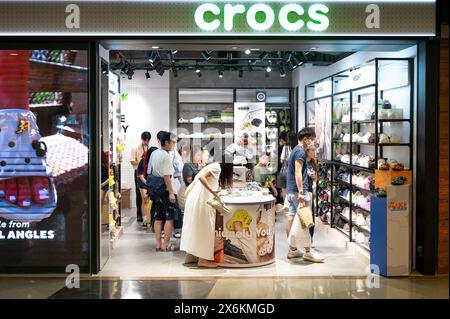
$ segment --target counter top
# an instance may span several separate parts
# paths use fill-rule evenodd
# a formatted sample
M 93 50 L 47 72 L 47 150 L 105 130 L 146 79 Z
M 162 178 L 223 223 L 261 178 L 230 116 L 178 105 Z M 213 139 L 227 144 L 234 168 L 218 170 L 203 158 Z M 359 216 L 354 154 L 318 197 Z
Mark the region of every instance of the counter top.
M 264 195 L 261 193 L 254 193 L 254 194 L 247 196 L 240 196 L 226 195 L 221 197 L 224 203 L 230 205 L 252 205 L 259 204 L 270 203 L 275 201 L 275 198 L 271 195 Z

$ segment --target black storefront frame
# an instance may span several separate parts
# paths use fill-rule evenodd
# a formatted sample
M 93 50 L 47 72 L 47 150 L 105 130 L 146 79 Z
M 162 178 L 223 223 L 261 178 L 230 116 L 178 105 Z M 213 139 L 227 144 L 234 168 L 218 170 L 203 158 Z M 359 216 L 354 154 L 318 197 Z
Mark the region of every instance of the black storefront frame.
M 416 234 L 415 260 L 416 270 L 426 275 L 435 275 L 437 267 L 438 209 L 438 159 L 439 149 L 438 136 L 439 132 L 438 123 L 439 51 L 439 42 L 437 38 L 411 38 L 375 37 L 371 38 L 357 37 L 338 38 L 334 37 L 313 38 L 309 37 L 308 40 L 338 41 L 343 40 L 412 40 L 416 42 L 418 48 L 417 63 L 417 119 L 425 119 L 416 123 L 417 131 L 416 188 L 417 192 L 416 201 L 416 226 L 413 230 Z M 99 221 L 100 204 L 99 200 L 100 170 L 100 111 L 98 107 L 100 98 L 99 85 L 100 60 L 99 53 L 99 43 L 103 40 L 142 40 L 142 37 L 110 37 L 104 38 L 72 37 L 69 44 L 66 38 L 56 37 L 32 37 L 0 37 L 0 49 L 50 49 L 79 48 L 88 50 L 88 70 L 89 80 L 88 99 L 89 133 L 90 137 L 89 146 L 89 267 L 81 269 L 83 273 L 96 274 L 100 271 L 100 244 Z M 48 273 L 61 272 L 61 268 L 49 267 L 13 267 L 6 270 L 0 269 L 0 273 Z M 171 40 L 182 39 L 186 41 L 199 39 L 191 37 L 153 37 L 144 40 Z M 243 43 L 247 40 L 259 40 L 259 37 L 245 37 L 235 38 L 231 37 L 226 40 L 234 40 L 238 43 Z M 264 41 L 269 43 L 273 40 L 287 40 L 282 37 L 272 37 Z M 289 41 L 301 41 L 306 39 L 299 37 L 289 37 Z M 204 37 L 205 44 L 217 37 Z

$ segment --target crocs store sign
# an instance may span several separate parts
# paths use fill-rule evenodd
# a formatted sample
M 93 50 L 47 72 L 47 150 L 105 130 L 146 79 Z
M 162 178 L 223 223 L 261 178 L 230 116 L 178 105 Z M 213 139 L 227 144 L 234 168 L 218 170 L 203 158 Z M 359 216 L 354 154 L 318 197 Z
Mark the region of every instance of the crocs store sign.
M 266 36 L 430 36 L 436 35 L 436 0 L 322 0 L 178 0 L 174 1 L 158 0 L 109 1 L 105 0 L 44 1 L 36 0 L 0 0 L 0 36 L 28 35 L 32 36 L 67 35 L 90 36 Z
M 219 27 L 223 27 L 227 31 L 232 32 L 235 24 L 235 20 L 244 18 L 247 27 L 254 31 L 266 31 L 272 28 L 276 23 L 280 25 L 283 30 L 289 32 L 301 31 L 306 28 L 311 31 L 321 32 L 328 29 L 330 22 L 328 17 L 329 9 L 325 4 L 310 4 L 308 8 L 296 3 L 291 3 L 285 4 L 276 10 L 267 4 L 262 3 L 258 3 L 246 6 L 242 4 L 230 4 L 220 5 L 212 3 L 204 3 L 197 8 L 195 12 L 195 21 L 197 26 L 204 31 L 216 31 Z

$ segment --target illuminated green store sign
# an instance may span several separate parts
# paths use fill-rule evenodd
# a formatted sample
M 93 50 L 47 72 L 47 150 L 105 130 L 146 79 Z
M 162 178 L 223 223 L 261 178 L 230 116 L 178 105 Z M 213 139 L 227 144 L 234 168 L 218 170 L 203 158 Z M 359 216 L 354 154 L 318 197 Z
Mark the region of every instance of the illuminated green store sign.
M 397 1 L 393 0 L 372 1 L 368 0 L 330 0 L 326 1 L 306 0 L 299 1 L 291 0 L 269 1 L 265 0 L 191 1 L 187 0 L 163 1 L 148 0 L 136 1 L 74 0 L 76 1 L 10 1 L 0 0 L 0 36 L 32 35 L 41 36 L 58 35 L 109 36 L 113 35 L 130 36 L 356 36 L 434 36 L 436 29 L 436 0 Z
M 216 31 L 221 25 L 227 32 L 232 32 L 234 27 L 234 23 L 236 16 L 239 18 L 245 17 L 245 21 L 249 29 L 255 31 L 266 31 L 272 28 L 276 22 L 286 31 L 301 31 L 305 26 L 308 30 L 319 32 L 327 30 L 330 22 L 328 17 L 329 9 L 325 4 L 311 4 L 307 10 L 301 5 L 296 3 L 283 4 L 276 10 L 270 5 L 263 3 L 259 3 L 246 6 L 242 4 L 226 4 L 222 7 L 214 3 L 206 3 L 199 6 L 195 12 L 195 21 L 198 27 L 205 31 Z

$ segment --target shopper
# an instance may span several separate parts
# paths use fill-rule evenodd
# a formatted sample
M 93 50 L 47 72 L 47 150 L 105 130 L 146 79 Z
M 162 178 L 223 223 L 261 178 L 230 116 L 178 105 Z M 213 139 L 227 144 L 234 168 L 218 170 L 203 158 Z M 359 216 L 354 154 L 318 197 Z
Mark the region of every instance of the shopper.
M 301 238 L 292 238 L 295 236 L 290 236 L 291 230 L 299 205 L 305 206 L 307 201 L 309 201 L 308 192 L 307 159 L 305 150 L 309 145 L 314 143 L 315 137 L 315 131 L 311 128 L 303 128 L 298 134 L 298 145 L 294 147 L 288 161 L 287 182 L 287 199 L 289 202 L 289 216 L 287 226 L 287 232 L 289 239 L 289 246 L 288 259 L 301 257 L 305 260 L 313 262 L 321 262 L 325 259 L 315 252 L 311 250 L 311 237 L 308 230 L 299 225 L 300 229 L 295 229 Z M 304 253 L 300 251 L 298 246 L 293 244 L 299 240 L 301 246 L 305 251 Z
M 206 166 L 197 174 L 193 182 L 186 191 L 186 201 L 185 212 L 180 249 L 187 252 L 185 264 L 192 264 L 197 262 L 198 267 L 214 268 L 218 266 L 213 262 L 214 256 L 215 232 L 216 211 L 206 203 L 208 199 L 218 196 L 219 185 L 222 188 L 227 188 L 232 186 L 233 174 L 233 166 L 230 162 L 221 164 L 214 163 Z
M 276 198 L 279 196 L 278 191 L 273 182 L 273 178 L 272 176 L 273 172 L 271 168 L 271 164 L 270 159 L 267 155 L 263 155 L 260 159 L 258 164 L 254 166 L 253 171 L 253 180 L 258 183 L 263 187 L 268 188 L 270 193 Z
M 199 147 L 198 147 L 191 152 L 192 156 L 192 161 L 190 162 L 186 162 L 183 168 L 183 180 L 187 188 L 191 183 L 192 183 L 198 173 L 206 164 L 204 160 L 204 151 Z
M 315 158 L 316 154 L 316 146 L 313 144 L 309 144 L 306 149 L 306 157 L 308 181 L 308 196 L 310 200 L 306 203 L 311 209 L 314 222 L 315 220 L 315 212 L 314 197 L 315 199 L 314 192 L 314 185 L 317 181 L 318 172 L 319 168 L 317 162 Z M 312 241 L 314 235 L 315 225 L 309 229 Z
M 181 236 L 180 231 L 181 233 L 182 224 L 183 220 L 182 216 L 182 212 L 180 208 L 178 200 L 182 182 L 182 173 L 184 164 L 180 154 L 177 150 L 176 144 L 174 150 L 170 152 L 174 173 L 172 177 L 172 182 L 174 193 L 176 197 L 176 201 L 174 204 L 174 238 L 180 238 Z
M 137 211 L 136 213 L 138 222 L 143 222 L 142 211 L 142 199 L 139 188 L 139 181 L 137 171 L 138 164 L 141 159 L 144 152 L 148 151 L 149 145 L 151 138 L 151 133 L 145 130 L 141 135 L 141 142 L 135 147 L 131 148 L 131 153 L 130 162 L 134 171 L 135 183 L 136 199 L 136 203 Z
M 149 150 L 143 153 L 142 158 L 138 165 L 137 172 L 139 183 L 139 189 L 142 200 L 141 210 L 143 214 L 143 222 L 142 226 L 146 228 L 151 221 L 150 214 L 149 199 L 147 194 L 148 190 L 147 181 L 147 167 L 148 169 L 151 154 L 158 149 L 155 147 L 150 147 Z
M 283 143 L 280 142 L 280 146 L 283 145 L 280 157 L 280 171 L 278 175 L 277 185 L 282 191 L 283 202 L 286 198 L 286 176 L 288 160 L 290 156 L 293 147 L 294 147 L 298 144 L 297 141 L 296 135 L 298 135 L 293 132 L 289 132 L 287 135 L 284 131 L 284 135 L 280 139 Z
M 173 228 L 174 210 L 174 206 L 176 199 L 172 182 L 172 178 L 174 171 L 172 160 L 170 153 L 174 148 L 176 141 L 176 136 L 168 132 L 162 132 L 160 135 L 160 141 L 161 147 L 153 152 L 150 157 L 150 164 L 147 170 L 147 182 L 149 189 L 149 193 L 155 207 L 155 222 L 154 226 L 156 235 L 156 251 L 168 251 L 173 249 L 170 245 L 170 240 Z M 162 243 L 162 225 L 165 221 L 164 229 L 165 237 Z

